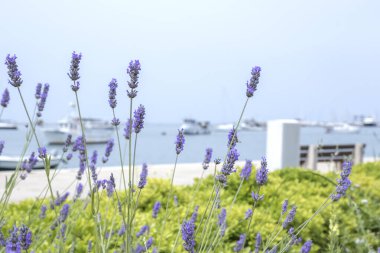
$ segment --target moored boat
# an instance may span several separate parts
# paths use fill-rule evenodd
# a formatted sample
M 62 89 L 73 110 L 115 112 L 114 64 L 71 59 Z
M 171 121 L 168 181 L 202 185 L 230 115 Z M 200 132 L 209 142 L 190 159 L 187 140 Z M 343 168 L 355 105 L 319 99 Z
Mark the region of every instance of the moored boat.
M 22 160 L 21 163 L 20 162 L 20 157 L 18 156 L 7 156 L 1 155 L 0 158 L 0 170 L 12 170 L 16 169 L 17 165 L 20 163 L 20 167 L 22 163 Z M 53 156 L 52 155 L 50 162 L 50 168 L 56 168 L 59 164 L 61 160 L 59 157 Z M 38 158 L 36 163 L 33 167 L 33 169 L 44 169 L 44 165 L 43 161 L 39 158 Z

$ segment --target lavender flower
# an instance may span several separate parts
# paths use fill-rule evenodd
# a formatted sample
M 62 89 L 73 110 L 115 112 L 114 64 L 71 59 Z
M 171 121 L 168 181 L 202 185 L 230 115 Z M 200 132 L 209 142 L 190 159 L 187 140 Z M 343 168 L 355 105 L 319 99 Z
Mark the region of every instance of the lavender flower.
M 229 131 L 228 138 L 228 143 L 227 147 L 231 149 L 235 147 L 238 141 L 237 132 L 238 131 L 234 128 L 233 128 Z
M 183 150 L 184 148 L 185 139 L 184 136 L 183 129 L 179 130 L 178 129 L 178 134 L 176 138 L 175 145 L 176 143 L 176 152 L 178 156 Z
M 226 209 L 224 208 L 222 208 L 220 214 L 218 216 L 218 221 L 217 223 L 220 229 L 220 234 L 222 238 L 224 236 L 227 224 L 226 221 L 226 214 L 227 216 Z
M 261 68 L 257 66 L 256 66 L 252 69 L 251 74 L 252 75 L 249 82 L 247 82 L 247 89 L 246 94 L 248 98 L 253 96 L 254 92 L 257 90 L 257 86 L 259 82 L 260 72 L 261 72 Z
M 40 100 L 37 107 L 38 107 L 38 110 L 37 115 L 39 117 L 41 117 L 42 113 L 42 112 L 44 109 L 49 90 L 49 84 L 46 83 L 44 86 L 41 96 Z
M 39 156 L 41 159 L 46 158 L 47 154 L 47 152 L 46 147 L 40 147 L 39 149 L 38 147 Z
M 8 89 L 6 88 L 3 93 L 2 96 L 1 102 L 0 103 L 3 108 L 6 108 L 9 103 L 10 99 L 10 97 Z
M 66 158 L 68 161 L 72 159 L 73 154 L 72 153 L 68 153 L 66 157 Z
M 250 218 L 253 214 L 253 213 L 252 209 L 248 209 L 245 214 L 244 220 L 245 219 L 246 220 Z
M 81 158 L 85 156 L 80 156 L 79 167 L 79 169 L 77 173 L 77 180 L 81 180 L 83 173 L 84 175 L 85 167 L 85 160 Z
M 18 236 L 18 228 L 14 225 L 12 230 L 8 231 L 10 232 L 10 235 L 6 242 L 6 252 L 13 253 L 21 253 L 21 247 Z
M 138 183 L 138 187 L 139 189 L 143 189 L 145 186 L 147 182 L 147 179 L 148 171 L 146 163 L 143 163 L 142 168 L 141 174 L 140 175 L 140 179 Z
M 66 201 L 69 195 L 69 192 L 67 192 L 61 196 L 57 193 L 58 196 L 57 197 L 55 200 L 55 203 L 53 203 L 57 206 L 59 206 Z
M 4 148 L 4 143 L 6 143 L 2 140 L 0 140 L 0 155 L 1 155 Z
M 352 167 L 352 163 L 350 162 L 344 162 L 343 164 L 343 168 L 341 174 L 341 178 L 337 180 L 338 184 L 336 187 L 336 193 L 331 195 L 332 200 L 334 201 L 338 201 L 341 197 L 345 196 L 346 192 L 350 186 L 351 184 L 351 180 L 350 182 L 349 177 L 351 173 Z
M 285 200 L 284 201 L 282 205 L 282 208 L 281 215 L 284 215 L 286 213 L 288 206 L 288 200 L 287 199 Z
M 245 166 L 243 168 L 240 174 L 240 178 L 243 180 L 248 180 L 250 176 L 252 168 L 252 164 L 251 160 L 246 160 Z
M 116 126 L 120 125 L 120 120 L 118 118 L 114 117 L 111 122 L 111 125 Z
M 196 242 L 195 241 L 195 234 L 194 236 L 195 229 L 195 225 L 193 222 L 189 221 L 184 221 L 181 228 L 182 236 L 183 241 L 184 241 L 183 245 L 186 251 L 193 253 L 196 251 L 194 250 Z
M 277 248 L 278 250 L 277 246 L 275 246 L 269 251 L 267 252 L 270 253 L 277 253 Z
M 76 188 L 76 193 L 74 199 L 76 199 L 80 198 L 81 195 L 83 191 L 83 185 L 80 183 L 79 182 Z
M 136 61 L 130 61 L 127 71 L 127 72 L 131 79 L 132 80 L 128 81 L 128 86 L 132 89 L 137 88 L 138 84 L 138 76 L 141 69 L 141 66 L 139 60 L 134 60 Z
M 221 163 L 221 159 L 220 158 L 216 158 L 214 161 L 215 165 L 217 165 Z
M 262 238 L 260 233 L 257 233 L 256 237 L 255 248 L 255 253 L 258 253 L 260 249 L 260 246 L 262 242 Z
M 149 226 L 147 225 L 145 225 L 141 227 L 138 233 L 136 233 L 136 237 L 138 238 L 143 235 L 143 234 L 149 230 Z
M 199 205 L 195 206 L 194 211 L 192 214 L 192 215 L 190 219 L 191 222 L 194 223 L 195 223 L 198 215 L 199 206 L 197 206 Z
M 79 151 L 79 152 L 84 154 L 85 149 L 84 142 L 84 138 L 82 136 L 78 136 L 75 141 L 73 145 L 72 150 L 74 152 Z
M 68 151 L 68 147 L 72 144 L 72 135 L 70 134 L 69 133 L 65 141 L 64 145 L 62 149 L 63 149 L 63 152 L 67 152 Z
M 133 123 L 131 119 L 128 119 L 125 125 L 124 132 L 124 137 L 128 140 L 129 140 L 131 135 L 131 131 L 132 125 Z
M 58 218 L 61 223 L 65 222 L 66 218 L 67 219 L 69 211 L 70 205 L 68 204 L 64 204 L 60 212 L 60 214 Z
M 46 205 L 42 205 L 40 211 L 39 217 L 42 219 L 44 219 L 46 216 L 47 206 Z
M 25 169 L 26 169 L 26 170 L 29 174 L 38 161 L 37 156 L 36 158 L 35 152 L 32 152 L 29 158 L 28 159 L 27 164 L 28 164 Z
M 261 167 L 258 171 L 257 169 L 256 177 L 256 181 L 259 186 L 262 186 L 267 183 L 268 177 L 268 175 L 267 162 L 265 157 L 262 157 L 261 166 Z
M 68 73 L 68 75 L 73 82 L 74 80 L 74 82 L 80 79 L 79 70 L 80 69 L 79 66 L 82 56 L 82 54 L 80 53 L 78 54 L 74 51 L 72 54 L 70 69 L 70 73 Z
M 223 174 L 227 176 L 234 172 L 235 172 L 234 167 L 233 169 L 235 163 L 238 159 L 239 155 L 238 151 L 234 148 L 232 148 L 229 152 L 227 156 L 227 160 L 226 163 L 223 164 L 221 171 Z
M 140 105 L 137 110 L 134 111 L 134 117 L 133 126 L 135 133 L 139 133 L 144 126 L 145 110 L 144 106 L 142 105 Z
M 112 139 L 110 139 L 107 143 L 106 145 L 105 156 L 104 156 L 102 161 L 104 162 L 102 163 L 106 163 L 108 160 L 111 153 L 113 149 L 114 144 L 114 140 Z
M 109 104 L 112 109 L 114 109 L 115 108 L 117 104 L 116 95 L 116 89 L 118 86 L 117 81 L 114 77 L 109 84 Z
M 74 82 L 71 86 L 72 90 L 75 92 L 77 92 L 79 90 L 80 86 L 80 82 L 78 81 L 74 81 Z
M 113 193 L 115 189 L 115 181 L 113 175 L 113 173 L 111 173 L 110 180 L 109 179 L 106 183 L 107 187 L 106 185 L 107 195 L 108 197 L 112 197 Z
M 98 181 L 97 180 L 96 166 L 98 154 L 96 150 L 94 150 L 90 160 L 91 162 L 89 167 L 90 167 L 91 172 L 91 176 L 94 182 Z
M 157 218 L 158 213 L 161 207 L 161 203 L 158 201 L 156 202 L 155 203 L 153 209 L 152 217 L 155 218 Z
M 42 83 L 37 83 L 36 87 L 35 96 L 35 97 L 37 100 L 40 99 L 41 95 Z
M 295 206 L 292 207 L 292 208 L 285 219 L 282 225 L 284 229 L 293 221 L 295 216 L 297 207 Z
M 253 192 L 252 191 L 251 195 L 254 201 L 259 201 L 263 199 L 264 197 L 264 195 L 259 195 L 257 192 L 257 194 Z
M 300 251 L 300 253 L 309 253 L 311 249 L 312 245 L 312 241 L 310 240 L 309 240 L 305 242 Z
M 19 241 L 20 245 L 23 250 L 28 250 L 32 242 L 32 233 L 29 228 L 25 225 L 22 225 L 19 230 Z
M 204 170 L 208 169 L 210 161 L 211 161 L 212 156 L 212 152 L 213 152 L 212 148 L 207 148 L 206 151 L 205 157 L 203 162 L 202 165 Z
M 18 66 L 16 62 L 17 57 L 16 55 L 12 56 L 11 57 L 9 53 L 6 58 L 5 65 L 7 66 L 8 70 L 8 74 L 9 78 L 8 82 L 13 86 L 16 87 L 20 87 L 23 81 L 22 81 L 21 77 L 21 73 L 18 69 Z
M 233 252 L 239 252 L 243 249 L 245 242 L 246 236 L 245 234 L 241 234 L 238 241 L 237 241 L 235 246 L 233 250 L 235 251 Z
M 148 249 L 153 245 L 153 237 L 150 237 L 146 242 L 146 246 L 145 244 L 147 250 Z
M 119 236 L 123 236 L 125 234 L 126 230 L 125 224 L 122 224 L 121 228 L 119 229 L 118 234 Z

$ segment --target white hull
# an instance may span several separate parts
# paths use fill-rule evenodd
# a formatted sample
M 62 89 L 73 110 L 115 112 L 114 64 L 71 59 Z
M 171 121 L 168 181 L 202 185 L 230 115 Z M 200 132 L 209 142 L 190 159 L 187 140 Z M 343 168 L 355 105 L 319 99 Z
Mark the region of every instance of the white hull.
M 343 125 L 338 125 L 332 126 L 327 128 L 327 133 L 359 133 L 360 131 L 360 127 L 348 124 L 341 124 Z
M 0 122 L 0 129 L 17 129 L 17 125 L 13 123 L 7 122 Z
M 17 166 L 20 160 L 20 157 L 16 156 L 0 156 L 0 170 L 14 170 Z M 51 157 L 51 161 L 50 164 L 51 168 L 54 168 L 58 166 L 60 162 L 60 159 L 57 157 Z M 44 169 L 44 165 L 42 160 L 39 157 L 38 160 L 36 164 L 33 168 L 34 169 Z
M 87 129 L 85 133 L 86 137 L 86 143 L 106 143 L 113 135 L 113 131 L 115 131 L 111 128 L 106 128 L 108 129 Z M 73 136 L 73 140 L 74 139 L 82 134 L 76 131 L 72 132 L 59 130 L 47 129 L 45 130 L 44 131 L 45 137 L 47 141 L 48 144 L 63 144 L 66 140 L 66 139 L 69 133 Z

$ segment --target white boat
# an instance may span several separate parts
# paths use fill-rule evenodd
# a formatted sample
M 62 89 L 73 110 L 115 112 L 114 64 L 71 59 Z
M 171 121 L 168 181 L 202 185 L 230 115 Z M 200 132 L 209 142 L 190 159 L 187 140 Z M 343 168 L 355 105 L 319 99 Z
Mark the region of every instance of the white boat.
M 7 121 L 0 121 L 0 129 L 17 129 L 17 125 L 14 123 Z
M 326 132 L 329 133 L 359 133 L 361 127 L 346 123 L 339 123 L 337 124 L 331 125 L 326 127 Z
M 219 131 L 230 131 L 234 126 L 231 122 L 230 124 L 228 123 L 226 124 L 220 124 L 216 126 L 215 127 L 216 130 Z
M 355 114 L 354 119 L 352 124 L 357 126 L 368 127 L 374 127 L 378 126 L 378 125 L 374 116 L 356 115 Z
M 209 128 L 209 122 L 205 121 L 203 122 L 197 121 L 193 119 L 185 119 L 183 122 L 183 123 L 180 128 L 181 129 L 183 129 L 184 134 L 189 135 L 210 134 L 210 132 L 211 132 Z
M 63 144 L 66 140 L 68 135 L 71 134 L 74 139 L 82 134 L 80 121 L 78 117 L 68 117 L 59 121 L 59 128 L 53 128 L 49 129 L 47 128 L 43 129 L 44 134 L 48 144 Z M 86 143 L 106 143 L 112 136 L 114 132 L 113 126 L 109 122 L 100 119 L 88 118 L 82 118 L 83 127 L 85 128 Z
M 254 119 L 248 119 L 241 122 L 239 129 L 249 131 L 261 131 L 265 130 L 267 124 L 259 122 Z
M 1 155 L 0 158 L 0 170 L 14 170 L 17 166 L 20 160 L 20 157 L 18 156 L 7 156 Z M 53 156 L 51 157 L 50 166 L 51 168 L 55 168 L 59 165 L 60 161 L 61 161 L 59 157 Z M 38 160 L 33 169 L 44 169 L 44 164 L 43 162 L 39 157 Z

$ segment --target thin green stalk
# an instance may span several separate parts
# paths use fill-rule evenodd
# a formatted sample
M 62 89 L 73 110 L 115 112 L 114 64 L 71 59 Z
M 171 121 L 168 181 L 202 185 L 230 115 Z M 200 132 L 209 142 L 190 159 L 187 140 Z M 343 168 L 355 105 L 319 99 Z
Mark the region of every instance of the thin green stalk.
M 127 220 L 127 224 L 130 224 L 131 214 L 131 206 L 132 194 L 133 188 L 132 190 L 131 176 L 132 164 L 131 166 L 132 158 L 132 134 L 131 136 L 132 131 L 130 131 L 129 134 L 129 140 L 128 145 L 129 143 L 129 148 L 128 155 L 129 159 L 128 176 L 129 174 L 128 183 L 128 201 Z M 132 235 L 131 230 L 128 225 L 127 230 L 127 252 L 132 252 L 132 246 L 131 241 Z M 133 100 L 134 99 L 130 98 L 130 115 L 129 119 L 132 119 L 132 110 Z
M 228 210 L 228 214 L 230 212 L 235 202 L 240 191 L 244 181 L 245 181 L 243 177 L 241 180 L 238 188 L 231 204 Z
M 177 153 L 175 160 L 175 162 L 172 174 L 170 188 L 169 193 L 167 196 L 165 212 L 164 220 L 162 225 L 161 228 L 161 239 L 159 243 L 159 247 L 158 247 L 160 250 L 161 241 L 163 240 L 162 238 L 164 234 L 165 227 L 168 216 L 168 210 L 169 202 L 172 196 L 173 189 L 173 185 L 175 173 L 176 168 L 179 155 Z
M 1 119 L 4 109 L 4 108 L 3 106 L 0 112 L 0 119 Z
M 120 139 L 119 134 L 118 127 L 119 126 L 115 125 L 115 130 L 117 137 L 119 152 L 120 161 L 121 165 L 121 171 L 122 177 L 121 177 L 123 180 L 124 190 L 127 191 L 125 176 L 123 163 L 121 147 Z M 114 118 L 116 118 L 114 109 L 112 109 L 113 114 Z
M 249 221 L 246 233 L 246 238 L 250 237 L 249 236 L 249 233 L 252 221 L 253 220 L 253 216 L 255 212 L 256 205 L 258 201 L 258 200 L 255 199 L 254 202 L 252 209 L 252 214 L 249 220 Z M 260 188 L 261 188 L 259 185 L 257 194 L 259 195 L 260 193 Z M 246 239 L 243 244 L 243 249 L 246 243 L 247 239 Z

